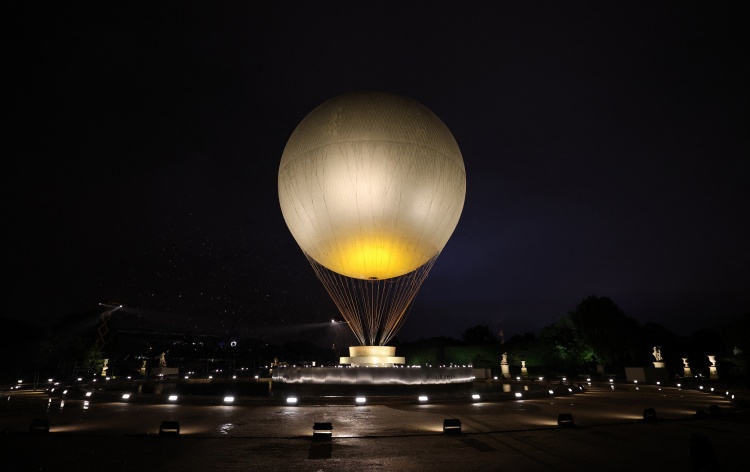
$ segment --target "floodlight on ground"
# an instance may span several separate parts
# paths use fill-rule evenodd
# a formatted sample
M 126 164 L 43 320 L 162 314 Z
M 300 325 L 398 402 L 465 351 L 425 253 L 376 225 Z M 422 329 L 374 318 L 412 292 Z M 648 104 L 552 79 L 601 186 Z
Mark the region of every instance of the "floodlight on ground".
M 428 397 L 424 395 L 422 395 L 418 397 L 419 402 L 426 402 L 428 401 Z
M 479 394 L 472 394 L 472 400 L 477 401 L 481 399 L 479 398 L 481 398 Z
M 89 391 L 85 393 L 86 398 L 87 397 L 91 397 L 92 393 L 93 392 Z
M 443 434 L 460 434 L 462 428 L 460 419 L 454 418 L 447 418 L 443 420 Z
M 637 378 L 635 381 L 634 379 L 634 383 L 637 384 L 638 382 Z
M 590 382 L 591 380 L 591 378 L 587 378 L 587 382 Z
M 36 418 L 38 419 L 33 419 L 29 427 L 29 433 L 35 434 L 49 433 L 50 428 L 49 424 L 49 420 L 45 418 Z
M 162 421 L 159 430 L 159 436 L 178 436 L 180 433 L 180 426 L 178 421 Z
M 558 427 L 573 427 L 574 425 L 574 420 L 572 414 L 568 413 L 560 413 L 558 416 Z
M 82 378 L 77 378 L 78 383 L 79 382 L 82 381 Z
M 521 392 L 516 392 L 515 395 L 516 398 L 522 398 L 522 396 L 523 396 Z
M 357 405 L 362 405 L 366 403 L 366 398 L 364 397 L 356 397 L 355 401 Z
M 126 393 L 121 396 L 121 397 L 123 400 L 127 400 L 130 399 L 131 394 L 130 393 Z
M 572 388 L 568 388 L 568 391 L 572 393 Z
M 516 378 L 517 381 L 520 381 L 521 379 L 520 375 L 519 377 L 518 375 Z
M 682 384 L 678 383 L 675 385 L 679 388 L 682 386 L 680 385 Z
M 702 390 L 703 390 L 704 387 L 703 386 L 699 386 L 699 389 Z
M 313 426 L 313 439 L 322 440 L 330 440 L 332 436 L 332 423 L 328 422 L 316 422 Z
M 224 403 L 230 403 L 234 402 L 235 399 L 234 396 L 225 396 L 224 399 Z
M 176 395 L 170 395 L 168 398 L 169 401 L 176 401 L 178 398 L 178 396 Z
M 610 383 L 613 383 L 614 381 L 613 377 L 612 379 L 611 377 L 609 380 Z
M 68 390 L 66 389 L 67 390 L 63 390 L 62 394 L 64 395 L 67 394 Z
M 643 421 L 655 421 L 657 418 L 656 410 L 653 408 L 645 408 L 643 411 Z
M 291 396 L 286 398 L 286 403 L 289 404 L 297 404 L 298 401 L 297 397 Z
M 549 394 L 552 395 L 554 394 L 554 391 L 552 390 L 548 390 Z

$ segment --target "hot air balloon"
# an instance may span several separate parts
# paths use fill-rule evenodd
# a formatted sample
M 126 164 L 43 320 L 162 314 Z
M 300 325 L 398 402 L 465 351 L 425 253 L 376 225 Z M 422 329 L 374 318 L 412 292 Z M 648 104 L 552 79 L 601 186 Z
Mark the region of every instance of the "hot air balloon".
M 282 155 L 278 178 L 280 207 L 286 224 L 356 337 L 363 346 L 385 346 L 402 324 L 412 301 L 459 221 L 465 197 L 465 168 L 459 148 L 451 133 L 439 118 L 427 108 L 412 99 L 390 93 L 370 91 L 347 93 L 324 102 L 307 115 L 292 133 Z M 358 353 L 386 352 L 358 349 Z

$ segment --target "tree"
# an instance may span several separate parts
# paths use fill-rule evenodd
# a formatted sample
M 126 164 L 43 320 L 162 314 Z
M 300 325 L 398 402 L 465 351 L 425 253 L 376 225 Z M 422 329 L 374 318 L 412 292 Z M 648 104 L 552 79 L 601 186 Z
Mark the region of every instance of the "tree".
M 581 339 L 576 327 L 569 316 L 565 316 L 556 323 L 543 329 L 540 336 L 540 341 L 543 347 L 543 356 L 547 364 L 560 368 L 569 369 L 586 365 L 595 360 L 593 349 L 586 342 Z
M 593 295 L 584 299 L 569 316 L 575 329 L 575 333 L 579 341 L 591 347 L 598 362 L 602 364 L 622 366 L 629 361 L 633 360 L 638 337 L 638 324 L 636 320 L 627 316 L 609 297 L 599 297 Z
M 476 325 L 475 327 L 467 329 L 462 336 L 463 340 L 468 344 L 489 344 L 497 341 L 495 337 L 492 333 L 488 326 L 484 325 Z

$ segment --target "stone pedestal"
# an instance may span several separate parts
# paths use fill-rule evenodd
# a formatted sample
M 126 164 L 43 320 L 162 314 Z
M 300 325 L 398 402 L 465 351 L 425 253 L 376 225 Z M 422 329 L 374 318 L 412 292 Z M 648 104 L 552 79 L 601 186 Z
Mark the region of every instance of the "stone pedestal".
M 709 367 L 709 378 L 712 379 L 717 379 L 719 378 L 716 366 L 716 362 L 715 355 L 708 355 L 708 358 L 711 364 Z
M 654 361 L 653 364 L 655 368 L 660 369 L 660 368 L 662 369 L 666 368 L 666 363 L 662 361 Z
M 349 346 L 350 357 L 340 357 L 340 364 L 349 364 L 354 367 L 359 366 L 393 367 L 395 365 L 401 365 L 405 364 L 405 357 L 395 357 L 396 348 L 392 346 Z
M 501 378 L 505 379 L 509 379 L 510 377 L 509 365 L 507 364 L 501 364 Z
M 683 376 L 685 378 L 692 378 L 693 376 L 692 372 L 690 367 L 684 367 L 684 371 Z

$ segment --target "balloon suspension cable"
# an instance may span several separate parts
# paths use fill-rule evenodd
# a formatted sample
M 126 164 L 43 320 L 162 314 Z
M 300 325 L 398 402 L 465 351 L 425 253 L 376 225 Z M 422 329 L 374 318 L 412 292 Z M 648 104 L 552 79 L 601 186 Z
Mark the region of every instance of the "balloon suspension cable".
M 395 335 L 405 320 L 413 300 L 427 276 L 439 254 L 412 272 L 394 278 L 366 280 L 348 277 L 329 270 L 305 254 L 317 276 L 324 286 L 357 339 L 363 345 L 386 345 Z

